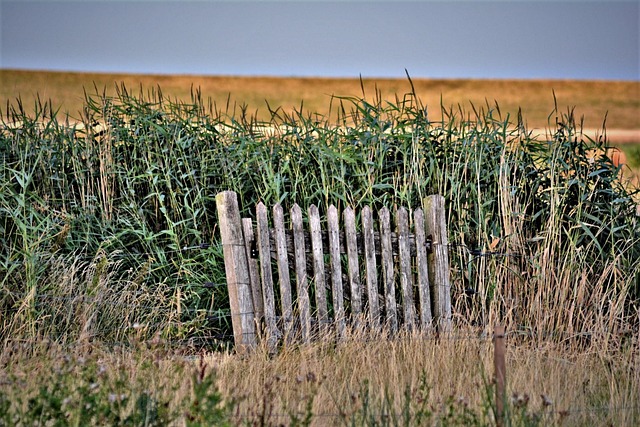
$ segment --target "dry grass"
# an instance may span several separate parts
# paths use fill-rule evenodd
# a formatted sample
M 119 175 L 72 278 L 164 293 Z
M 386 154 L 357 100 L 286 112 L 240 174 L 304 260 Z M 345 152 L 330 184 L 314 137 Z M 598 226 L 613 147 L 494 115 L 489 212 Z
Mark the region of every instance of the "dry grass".
M 389 340 L 365 334 L 355 334 L 338 346 L 325 342 L 283 351 L 275 357 L 269 357 L 265 349 L 245 358 L 211 355 L 205 359 L 217 373 L 221 389 L 247 398 L 239 406 L 239 413 L 250 419 L 259 419 L 262 411 L 267 411 L 275 421 L 293 411 L 305 411 L 304 405 L 311 396 L 316 425 L 347 423 L 355 419 L 366 420 L 368 416 L 381 417 L 384 410 L 401 415 L 410 406 L 410 413 L 415 415 L 421 408 L 433 413 L 434 418 L 442 420 L 448 411 L 463 413 L 467 408 L 485 422 L 492 417 L 489 401 L 492 397 L 493 349 L 491 338 L 483 339 L 473 330 L 458 330 L 452 337 L 439 340 L 423 336 L 406 336 Z M 508 395 L 511 401 L 514 421 L 521 415 L 517 411 L 524 409 L 531 419 L 537 416 L 545 418 L 542 424 L 554 424 L 562 420 L 569 425 L 597 424 L 630 425 L 638 421 L 639 411 L 637 403 L 640 380 L 637 355 L 631 348 L 606 358 L 596 351 L 547 344 L 542 346 L 512 345 L 507 348 Z
M 77 117 L 83 106 L 83 87 L 89 92 L 94 92 L 94 83 L 101 93 L 105 87 L 108 94 L 114 94 L 114 85 L 123 82 L 130 88 L 143 87 L 145 91 L 159 85 L 165 95 L 182 100 L 190 99 L 191 87 L 200 88 L 204 99 L 209 98 L 225 111 L 228 99 L 231 109 L 246 105 L 250 114 L 257 110 L 259 119 L 268 119 L 269 113 L 265 101 L 274 109 L 279 107 L 289 112 L 303 104 L 305 111 L 328 115 L 332 96 L 362 96 L 361 82 L 357 79 L 308 78 L 232 77 L 102 74 L 0 70 L 0 104 L 4 110 L 5 102 L 13 102 L 21 95 L 27 109 L 38 94 L 43 100 L 51 99 L 54 106 Z M 510 113 L 514 120 L 520 106 L 530 128 L 545 128 L 548 124 L 548 117 L 554 106 L 554 91 L 559 109 L 564 111 L 575 106 L 575 117 L 585 116 L 584 128 L 601 129 L 604 117 L 608 114 L 607 126 L 612 129 L 640 129 L 640 82 L 545 80 L 513 80 L 413 79 L 416 93 L 433 114 L 432 120 L 440 120 L 440 101 L 445 107 L 461 105 L 470 111 L 470 103 L 483 106 L 487 100 L 491 106 L 497 101 L 503 114 Z M 364 87 L 367 97 L 373 97 L 378 89 L 383 99 L 395 101 L 395 96 L 410 92 L 411 88 L 407 79 L 364 79 Z
M 13 406 L 37 402 L 66 407 L 70 423 L 83 412 L 74 410 L 79 402 L 101 407 L 93 412 L 94 420 L 133 420 L 146 396 L 159 405 L 153 410 L 183 426 L 189 413 L 206 399 L 217 396 L 229 405 L 219 416 L 233 425 L 489 425 L 494 424 L 493 347 L 491 337 L 470 329 L 459 329 L 451 336 L 407 335 L 389 339 L 371 333 L 353 332 L 340 344 L 328 338 L 308 345 L 284 347 L 277 355 L 271 355 L 265 346 L 245 356 L 221 352 L 186 359 L 162 347 L 134 343 L 132 348 L 106 349 L 82 346 L 65 350 L 50 343 L 5 345 L 0 356 L 4 368 L 0 375 L 0 398 L 10 398 Z M 640 420 L 640 370 L 637 338 L 616 351 L 606 352 L 599 341 L 588 347 L 558 343 L 528 344 L 513 336 L 507 339 L 506 367 L 508 416 L 511 425 L 636 425 Z M 204 391 L 198 387 L 206 377 L 210 383 Z
M 271 355 L 265 347 L 245 356 L 226 353 L 212 353 L 188 360 L 159 346 L 151 348 L 134 344 L 134 349 L 103 350 L 89 347 L 66 350 L 41 344 L 35 347 L 26 345 L 5 346 L 0 356 L 5 368 L 0 378 L 0 394 L 24 403 L 31 397 L 54 400 L 56 389 L 43 396 L 42 389 L 48 384 L 61 388 L 59 399 L 71 409 L 74 403 L 86 401 L 94 405 L 104 405 L 124 419 L 135 414 L 145 393 L 171 413 L 177 425 L 183 425 L 188 414 L 205 395 L 212 399 L 217 392 L 228 405 L 224 416 L 233 425 L 493 425 L 493 350 L 491 338 L 466 328 L 449 337 L 407 335 L 388 339 L 362 332 L 352 333 L 340 345 L 326 339 L 309 345 L 284 347 L 277 355 Z M 512 425 L 636 425 L 640 420 L 640 379 L 637 340 L 617 352 L 604 352 L 596 346 L 582 347 L 550 343 L 539 345 L 522 344 L 516 338 L 507 340 L 506 360 L 508 413 Z M 213 381 L 208 394 L 198 394 L 197 384 L 205 377 Z

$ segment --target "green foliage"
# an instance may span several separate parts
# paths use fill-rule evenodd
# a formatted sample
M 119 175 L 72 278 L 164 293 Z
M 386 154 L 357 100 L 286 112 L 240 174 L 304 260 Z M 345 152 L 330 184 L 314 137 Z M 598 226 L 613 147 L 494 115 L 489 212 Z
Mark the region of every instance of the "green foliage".
M 14 367 L 8 371 L 13 374 L 5 383 L 18 385 L 24 383 L 24 387 L 0 387 L 1 425 L 116 425 L 163 426 L 182 421 L 189 425 L 229 425 L 229 406 L 224 403 L 215 383 L 215 375 L 205 374 L 205 367 L 191 367 L 184 363 L 176 362 L 171 371 L 162 371 L 156 364 L 139 361 L 132 364 L 124 358 L 114 365 L 105 363 L 98 357 L 91 355 L 60 354 L 56 357 L 37 355 L 42 362 L 52 364 L 50 371 L 40 371 L 41 381 L 25 383 L 16 373 L 19 369 Z M 182 382 L 163 381 L 163 376 L 177 378 L 193 370 L 192 379 L 189 383 L 190 393 L 177 393 Z
M 628 164 L 632 168 L 636 169 L 640 168 L 640 144 L 628 144 L 621 148 L 625 154 Z
M 230 330 L 229 323 L 209 323 L 210 313 L 228 314 L 226 287 L 205 287 L 205 283 L 224 283 L 224 269 L 216 225 L 215 194 L 221 190 L 234 190 L 239 194 L 243 216 L 252 216 L 255 203 L 310 206 L 315 203 L 323 212 L 328 206 L 419 207 L 424 196 L 438 192 L 447 199 L 450 241 L 476 251 L 451 249 L 455 293 L 467 287 L 485 290 L 471 308 L 460 298 L 455 309 L 471 322 L 484 321 L 477 315 L 495 300 L 496 283 L 484 283 L 506 268 L 512 271 L 519 287 L 540 273 L 542 249 L 571 254 L 577 272 L 586 270 L 590 281 L 596 283 L 612 263 L 625 276 L 611 275 L 601 286 L 626 288 L 629 274 L 637 276 L 630 288 L 636 299 L 639 295 L 640 227 L 634 213 L 637 191 L 620 183 L 620 171 L 606 155 L 593 157 L 590 152 L 605 152 L 606 142 L 583 138 L 571 112 L 557 115 L 547 139 L 533 139 L 519 119 L 515 124 L 489 104 L 471 112 L 442 109 L 444 121 L 430 122 L 427 110 L 412 93 L 390 104 L 377 99 L 338 99 L 335 123 L 301 110 L 288 115 L 276 110 L 267 124 L 255 121 L 243 107 L 237 117 L 206 107 L 197 92 L 190 103 L 166 100 L 159 89 L 134 95 L 121 85 L 114 98 L 98 93 L 86 97 L 86 105 L 78 126 L 58 117 L 48 104 L 37 101 L 34 116 L 28 116 L 20 104 L 5 112 L 0 131 L 0 252 L 0 310 L 7 314 L 0 334 L 46 335 L 56 339 L 75 339 L 83 334 L 109 341 L 123 339 L 136 324 L 135 334 L 180 339 Z M 512 255 L 514 262 L 499 266 L 496 261 L 480 272 L 475 254 L 489 248 Z M 82 326 L 71 327 L 78 318 Z M 200 243 L 214 243 L 205 249 Z
M 406 386 L 403 396 L 393 396 L 386 389 L 382 401 L 377 401 L 372 398 L 371 384 L 365 380 L 360 386 L 360 390 L 352 396 L 350 407 L 341 409 L 340 417 L 345 425 L 397 426 L 430 425 L 440 417 L 439 408 L 434 408 L 429 405 L 430 389 L 425 375 L 421 375 L 418 387 Z

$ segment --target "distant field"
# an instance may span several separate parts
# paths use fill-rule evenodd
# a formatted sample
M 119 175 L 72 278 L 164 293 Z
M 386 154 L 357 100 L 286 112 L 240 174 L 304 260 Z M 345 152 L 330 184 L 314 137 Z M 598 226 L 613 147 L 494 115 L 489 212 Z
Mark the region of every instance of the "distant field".
M 95 94 L 94 86 L 101 92 L 106 89 L 107 94 L 113 94 L 115 85 L 123 82 L 129 90 L 148 90 L 160 87 L 164 95 L 186 101 L 190 99 L 191 88 L 200 88 L 203 98 L 212 100 L 219 109 L 239 112 L 242 105 L 248 106 L 247 111 L 265 120 L 269 118 L 267 103 L 274 109 L 280 107 L 287 112 L 300 108 L 302 102 L 305 111 L 325 115 L 329 114 L 330 107 L 336 108 L 337 102 L 331 96 L 362 96 L 360 79 L 310 78 L 233 77 L 102 74 L 0 70 L 0 110 L 5 111 L 8 102 L 15 105 L 17 97 L 21 97 L 25 108 L 30 108 L 37 95 L 43 100 L 51 100 L 54 107 L 75 117 L 79 116 L 83 102 L 83 89 Z M 640 82 L 540 80 L 450 80 L 413 79 L 416 92 L 427 107 L 433 120 L 440 119 L 440 104 L 457 109 L 459 105 L 472 114 L 471 102 L 478 108 L 486 105 L 486 101 L 493 109 L 496 100 L 504 117 L 508 112 L 515 122 L 519 106 L 529 128 L 545 128 L 554 109 L 554 92 L 561 114 L 575 106 L 575 118 L 584 117 L 584 129 L 601 129 L 606 114 L 608 127 L 613 142 L 634 142 L 640 131 Z M 408 79 L 367 79 L 363 80 L 366 97 L 374 101 L 377 89 L 383 99 L 394 100 L 396 95 L 400 98 L 412 90 Z

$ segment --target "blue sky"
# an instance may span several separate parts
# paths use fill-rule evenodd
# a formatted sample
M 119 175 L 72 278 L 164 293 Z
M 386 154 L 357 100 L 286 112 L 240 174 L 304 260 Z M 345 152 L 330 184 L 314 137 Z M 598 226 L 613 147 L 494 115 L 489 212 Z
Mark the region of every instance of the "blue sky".
M 404 1 L 324 0 L 289 0 L 285 1 L 247 0 L 185 0 L 85 0 L 67 1 L 0 0 L 0 68 L 172 74 L 305 76 L 354 77 L 404 77 L 406 68 L 412 77 L 441 78 L 523 78 L 640 80 L 640 1 L 573 1 L 423 0 Z

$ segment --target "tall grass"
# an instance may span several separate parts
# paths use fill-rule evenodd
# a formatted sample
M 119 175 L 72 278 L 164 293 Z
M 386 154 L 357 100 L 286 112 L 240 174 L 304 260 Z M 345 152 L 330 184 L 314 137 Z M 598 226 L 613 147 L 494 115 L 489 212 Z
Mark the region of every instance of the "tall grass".
M 35 115 L 28 115 L 20 100 L 3 112 L 0 153 L 3 158 L 0 203 L 2 285 L 3 335 L 77 337 L 89 333 L 94 338 L 117 340 L 134 325 L 144 325 L 150 336 L 183 337 L 229 331 L 229 324 L 219 321 L 228 311 L 224 286 L 224 277 L 213 198 L 218 191 L 230 189 L 239 193 L 244 216 L 251 216 L 255 203 L 328 206 L 419 207 L 424 196 L 437 192 L 446 198 L 451 246 L 454 309 L 459 323 L 485 326 L 499 318 L 519 328 L 560 335 L 612 331 L 628 328 L 640 291 L 640 226 L 634 212 L 639 190 L 623 185 L 618 167 L 605 155 L 606 141 L 586 138 L 571 112 L 551 111 L 547 138 L 536 139 L 527 131 L 522 118 L 502 117 L 498 104 L 457 110 L 440 107 L 441 121 L 430 121 L 428 108 L 412 92 L 390 103 L 380 98 L 334 98 L 328 118 L 299 109 L 290 115 L 276 108 L 268 122 L 258 122 L 245 106 L 218 106 L 205 102 L 196 89 L 188 102 L 166 99 L 159 88 L 135 93 L 121 84 L 112 98 L 98 91 L 87 95 L 82 118 L 59 117 L 49 103 L 35 100 Z M 71 318 L 79 325 L 69 328 Z
M 620 169 L 606 155 L 607 141 L 585 137 L 571 110 L 550 112 L 547 137 L 532 137 L 522 117 L 503 116 L 497 104 L 454 109 L 439 108 L 437 121 L 413 92 L 387 103 L 381 96 L 332 99 L 330 115 L 324 117 L 301 108 L 291 114 L 272 108 L 270 121 L 259 122 L 246 106 L 216 106 L 193 90 L 189 103 L 165 98 L 159 88 L 133 92 L 121 84 L 113 97 L 99 91 L 86 95 L 81 118 L 62 117 L 46 102 L 36 99 L 34 109 L 24 108 L 21 99 L 0 113 L 0 333 L 4 371 L 0 377 L 0 412 L 7 423 L 63 418 L 70 422 L 195 423 L 304 424 L 485 424 L 494 422 L 488 332 L 495 322 L 506 323 L 509 334 L 509 415 L 514 423 L 632 424 L 638 420 L 637 328 L 640 291 L 640 220 L 635 214 L 640 191 L 621 180 Z M 231 330 L 215 205 L 216 192 L 232 189 L 239 194 L 243 216 L 251 216 L 255 203 L 329 207 L 419 207 L 425 195 L 437 193 L 446 197 L 450 246 L 454 331 L 449 339 L 400 335 L 389 340 L 356 332 L 339 345 L 326 340 L 305 347 L 285 346 L 276 356 L 261 348 L 249 357 L 237 358 L 223 352 L 207 356 L 198 368 L 173 357 L 168 347 L 222 345 Z M 600 413 L 584 408 L 605 407 Z

